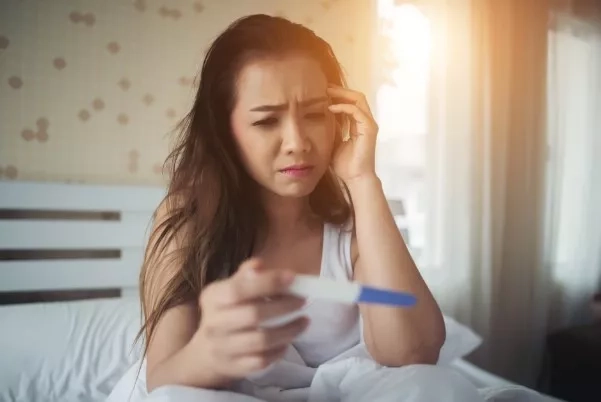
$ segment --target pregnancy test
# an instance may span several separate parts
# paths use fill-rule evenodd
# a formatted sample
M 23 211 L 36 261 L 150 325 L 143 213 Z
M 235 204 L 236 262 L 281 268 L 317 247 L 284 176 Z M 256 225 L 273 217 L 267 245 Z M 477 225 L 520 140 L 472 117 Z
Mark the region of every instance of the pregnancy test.
M 416 297 L 412 294 L 368 286 L 353 282 L 338 281 L 321 277 L 308 275 L 296 275 L 294 281 L 288 289 L 289 292 L 300 297 L 319 299 L 324 299 L 336 302 L 355 304 L 356 303 L 364 303 L 377 304 L 395 307 L 410 307 L 416 304 Z
M 350 304 L 363 303 L 377 304 L 385 306 L 398 307 L 410 307 L 416 304 L 416 297 L 407 293 L 366 286 L 353 282 L 337 281 L 317 276 L 303 275 L 297 274 L 293 282 L 288 289 L 288 292 L 297 296 L 304 298 L 328 300 L 330 301 Z M 284 325 L 306 314 L 302 309 L 297 311 L 268 319 L 262 322 L 261 326 L 265 328 L 275 327 Z

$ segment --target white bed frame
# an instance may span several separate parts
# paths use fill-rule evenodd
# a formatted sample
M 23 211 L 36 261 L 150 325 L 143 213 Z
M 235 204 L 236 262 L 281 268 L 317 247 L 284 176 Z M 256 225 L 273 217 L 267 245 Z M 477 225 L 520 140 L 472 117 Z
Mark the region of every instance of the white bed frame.
M 160 187 L 136 186 L 109 186 L 28 182 L 0 182 L 0 211 L 7 212 L 47 211 L 98 212 L 118 213 L 119 220 L 87 220 L 11 219 L 0 219 L 0 250 L 17 252 L 27 250 L 112 250 L 120 252 L 120 257 L 112 258 L 9 260 L 0 260 L 0 292 L 18 292 L 103 289 L 114 288 L 122 289 L 122 294 L 137 293 L 138 276 L 154 211 L 164 197 L 165 189 Z

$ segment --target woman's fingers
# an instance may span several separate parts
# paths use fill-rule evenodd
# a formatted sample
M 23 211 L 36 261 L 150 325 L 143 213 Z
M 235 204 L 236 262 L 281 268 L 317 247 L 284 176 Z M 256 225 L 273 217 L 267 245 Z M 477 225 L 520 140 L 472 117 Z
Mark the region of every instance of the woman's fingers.
M 229 308 L 225 308 L 219 311 L 212 319 L 213 322 L 207 323 L 215 332 L 221 332 L 226 333 L 240 331 L 257 327 L 263 322 L 273 318 L 298 311 L 304 305 L 304 300 L 294 296 L 281 296 L 270 300 L 260 300 Z
M 285 346 L 281 346 L 262 354 L 248 355 L 243 356 L 239 358 L 236 367 L 239 367 L 241 370 L 241 374 L 245 375 L 249 372 L 266 368 L 271 364 L 280 359 L 285 355 L 287 349 L 287 345 Z
M 295 276 L 293 272 L 274 269 L 266 269 L 258 259 L 251 259 L 242 264 L 236 274 L 227 279 L 214 282 L 203 289 L 199 298 L 201 318 L 199 329 L 199 336 L 214 364 L 219 367 L 218 371 L 234 377 L 244 377 L 250 372 L 267 366 L 282 357 L 291 341 L 306 329 L 308 322 L 307 318 L 297 318 L 305 300 L 288 294 L 287 290 Z M 281 317 L 295 320 L 282 325 Z M 270 322 L 273 327 L 266 327 Z
M 222 352 L 235 359 L 250 355 L 263 354 L 288 345 L 307 328 L 308 320 L 306 317 L 301 317 L 283 326 L 272 328 L 258 328 L 254 330 L 229 334 L 223 339 L 222 348 Z
M 262 267 L 260 260 L 252 259 L 241 265 L 240 269 L 232 279 L 230 291 L 234 293 L 239 300 L 252 300 L 257 298 L 270 297 L 280 295 L 284 293 L 293 281 L 295 276 L 293 272 L 286 270 L 272 269 L 268 270 Z
M 369 105 L 365 96 L 363 93 L 346 88 L 341 87 L 337 86 L 329 85 L 327 89 L 328 95 L 336 100 L 345 100 L 350 103 L 356 105 L 367 114 L 371 116 L 372 114 Z
M 219 307 L 226 307 L 241 304 L 256 299 L 267 297 L 272 297 L 285 294 L 287 289 L 293 281 L 295 276 L 293 272 L 286 270 L 279 270 L 275 269 L 269 270 L 262 268 L 260 261 L 256 259 L 252 259 L 242 264 L 237 273 L 233 276 L 225 280 L 214 283 L 207 287 L 201 294 L 201 304 L 210 304 Z
M 328 107 L 331 112 L 337 114 L 342 113 L 351 116 L 355 121 L 358 125 L 357 133 L 353 134 L 362 134 L 369 133 L 369 130 L 372 129 L 377 128 L 375 121 L 361 109 L 357 105 L 351 104 L 333 104 Z

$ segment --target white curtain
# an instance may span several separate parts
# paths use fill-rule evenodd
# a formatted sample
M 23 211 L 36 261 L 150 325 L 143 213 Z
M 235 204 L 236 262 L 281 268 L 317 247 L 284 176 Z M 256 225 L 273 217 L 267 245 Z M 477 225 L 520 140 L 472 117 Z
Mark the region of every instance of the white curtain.
M 586 305 L 601 283 L 601 181 L 601 74 L 601 46 L 597 20 L 582 21 L 569 9 L 548 1 L 498 0 L 427 0 L 410 2 L 387 2 L 401 8 L 413 2 L 427 18 L 430 39 L 427 120 L 423 142 L 423 188 L 419 199 L 424 225 L 413 225 L 424 232 L 417 257 L 419 268 L 445 311 L 475 329 L 486 341 L 470 359 L 487 369 L 527 385 L 534 385 L 541 364 L 545 335 L 554 328 L 588 320 Z M 378 154 L 385 187 L 394 199 L 405 183 L 394 179 L 402 176 L 398 152 L 392 160 L 389 146 Z M 405 123 L 379 103 L 377 108 L 388 145 L 393 143 L 390 138 L 404 133 L 390 128 Z M 392 83 L 402 92 L 402 79 Z M 397 64 L 409 63 L 401 58 Z
M 552 294 L 554 305 L 558 307 L 551 316 L 551 326 L 560 326 L 580 323 L 588 319 L 587 308 L 591 293 L 599 291 L 601 264 L 601 29 L 591 21 L 575 17 L 570 9 L 560 9 L 554 16 L 551 27 L 548 60 L 548 124 L 549 158 L 547 169 L 547 233 L 545 253 L 547 267 L 554 280 L 555 288 Z

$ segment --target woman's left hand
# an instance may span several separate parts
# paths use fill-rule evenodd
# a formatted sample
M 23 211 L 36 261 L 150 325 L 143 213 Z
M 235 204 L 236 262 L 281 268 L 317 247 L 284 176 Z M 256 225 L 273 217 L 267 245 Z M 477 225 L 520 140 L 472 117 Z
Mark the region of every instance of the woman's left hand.
M 332 100 L 329 110 L 335 114 L 346 114 L 350 120 L 350 138 L 342 142 L 334 154 L 332 164 L 335 172 L 341 179 L 347 183 L 358 178 L 375 175 L 375 149 L 378 126 L 372 114 L 367 101 L 365 95 L 359 92 L 337 86 L 330 85 L 327 91 Z

